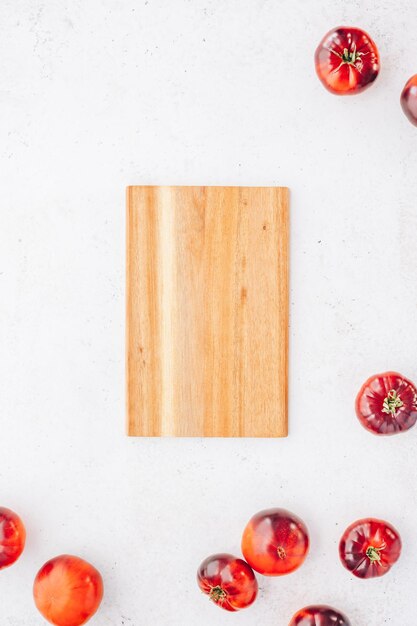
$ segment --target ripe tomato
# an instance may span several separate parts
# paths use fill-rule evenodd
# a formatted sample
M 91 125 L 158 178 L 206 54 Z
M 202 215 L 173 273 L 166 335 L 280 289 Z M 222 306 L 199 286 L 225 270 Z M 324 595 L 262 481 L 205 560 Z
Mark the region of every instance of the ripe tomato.
M 359 28 L 349 27 L 339 27 L 328 32 L 317 47 L 315 54 L 315 65 L 317 74 L 323 85 L 332 93 L 338 95 L 351 95 L 363 91 L 370 86 L 377 77 L 379 72 L 379 54 L 375 44 L 368 34 Z
M 401 375 L 395 372 L 388 372 L 370 377 L 364 384 L 356 397 L 356 415 L 364 427 L 375 434 L 390 435 L 407 430 L 415 424 L 417 419 L 417 390 L 413 383 Z
M 13 564 L 19 558 L 23 551 L 25 545 L 26 533 L 23 523 L 17 514 L 6 508 L 0 506 L 0 570 Z
M 328 606 L 322 605 L 317 605 L 315 606 L 309 606 L 302 609 L 295 614 L 290 622 L 289 626 L 350 626 L 350 621 L 340 612 Z
M 298 517 L 283 509 L 276 508 L 262 511 L 252 517 L 245 528 L 242 539 L 242 551 L 245 559 L 253 569 L 262 574 L 271 576 L 287 574 L 295 570 L 304 562 L 309 546 L 309 538 L 307 528 Z
M 339 546 L 339 553 L 343 565 L 357 577 L 362 578 L 378 577 L 386 574 L 399 557 L 401 552 L 401 540 L 399 535 L 392 525 L 384 521 L 369 518 L 359 520 L 348 527 L 342 536 Z
M 417 126 L 417 74 L 409 79 L 406 84 L 402 92 L 400 102 L 403 110 L 406 116 L 413 125 Z
M 35 604 L 45 619 L 56 626 L 80 626 L 89 620 L 97 610 L 101 602 L 103 594 L 103 585 L 101 575 L 92 565 L 80 558 L 68 555 L 61 555 L 45 563 L 36 576 L 33 589 Z
M 233 612 L 247 607 L 255 601 L 258 590 L 258 586 L 256 578 L 252 569 L 246 562 L 229 554 L 215 554 L 205 559 L 198 568 L 197 575 L 197 581 L 200 588 L 217 605 L 227 611 Z

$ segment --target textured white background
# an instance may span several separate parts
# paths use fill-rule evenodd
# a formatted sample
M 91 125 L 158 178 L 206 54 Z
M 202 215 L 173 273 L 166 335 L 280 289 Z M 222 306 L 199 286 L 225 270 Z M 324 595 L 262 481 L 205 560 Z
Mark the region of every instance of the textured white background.
M 392 368 L 417 380 L 417 132 L 402 114 L 397 100 L 405 80 L 417 70 L 416 1 L 332 0 L 147 0 L 1 0 L 0 5 L 0 353 L 0 503 L 19 511 L 28 528 L 27 550 L 17 565 L 0 573 L 0 619 L 2 626 L 35 626 L 44 623 L 32 604 L 31 583 L 38 568 L 47 559 L 62 552 L 76 553 L 92 561 L 103 573 L 107 594 L 95 623 L 103 626 L 198 625 L 287 626 L 292 613 L 307 603 L 328 602 L 347 612 L 354 626 L 411 626 L 415 621 L 417 559 L 416 430 L 393 438 L 375 438 L 359 426 L 352 404 L 360 384 L 370 374 Z M 142 183 L 185 184 L 288 185 L 292 190 L 290 436 L 284 440 L 128 440 L 124 435 L 124 323 L 125 185 Z M 311 531 L 311 554 L 302 569 L 282 579 L 260 579 L 260 599 L 251 609 L 232 615 L 217 609 L 196 589 L 195 568 L 206 555 L 221 550 L 239 554 L 241 530 L 253 512 L 268 506 L 285 506 L 303 517 Z M 383 67 L 377 83 L 365 94 L 352 98 L 336 98 L 324 91 L 312 67 L 315 46 L 328 29 L 341 23 L 358 25 L 369 31 L 379 45 Z M 399 528 L 405 548 L 398 566 L 382 580 L 354 580 L 338 563 L 337 544 L 344 527 L 360 516 L 382 516 Z

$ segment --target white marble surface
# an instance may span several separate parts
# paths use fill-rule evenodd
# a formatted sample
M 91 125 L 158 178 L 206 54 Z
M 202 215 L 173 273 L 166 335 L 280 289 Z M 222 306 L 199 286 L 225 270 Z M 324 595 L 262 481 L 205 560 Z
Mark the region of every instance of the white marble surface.
M 353 401 L 360 384 L 370 374 L 391 368 L 417 380 L 417 132 L 402 114 L 397 101 L 404 82 L 417 70 L 416 5 L 414 1 L 276 0 L 43 0 L 1 0 L 0 7 L 0 389 L 0 503 L 19 511 L 28 528 L 27 550 L 19 563 L 0 574 L 1 626 L 35 626 L 44 623 L 32 604 L 31 584 L 38 567 L 48 558 L 65 551 L 89 558 L 103 573 L 107 592 L 100 613 L 92 623 L 102 626 L 203 625 L 287 626 L 293 612 L 307 603 L 328 602 L 347 612 L 354 626 L 410 626 L 415 623 L 415 583 L 417 568 L 416 430 L 394 438 L 375 438 L 362 429 L 354 416 Z M 128 440 L 124 435 L 124 187 L 136 183 L 287 185 L 292 189 L 290 434 L 287 440 Z M 282 504 L 304 518 L 311 532 L 312 552 L 302 569 L 282 579 L 260 579 L 260 599 L 251 609 L 232 616 L 211 605 L 195 586 L 195 569 L 203 557 L 218 550 L 239 553 L 241 531 L 252 512 Z M 323 33 L 342 22 L 367 29 L 379 45 L 383 68 L 377 83 L 364 95 L 346 99 L 329 96 L 314 75 L 313 52 Z M 399 528 L 405 548 L 398 566 L 385 578 L 371 582 L 353 579 L 338 563 L 337 546 L 342 529 L 351 521 L 365 515 L 384 517 Z

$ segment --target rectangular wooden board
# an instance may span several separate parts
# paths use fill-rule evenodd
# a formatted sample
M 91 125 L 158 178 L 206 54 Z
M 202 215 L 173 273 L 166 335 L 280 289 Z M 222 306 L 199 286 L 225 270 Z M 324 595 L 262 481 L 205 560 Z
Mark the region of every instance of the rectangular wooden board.
M 287 435 L 288 290 L 289 209 L 287 188 L 219 187 L 174 187 L 134 186 L 127 189 L 127 410 L 128 434 L 134 436 L 282 437 Z

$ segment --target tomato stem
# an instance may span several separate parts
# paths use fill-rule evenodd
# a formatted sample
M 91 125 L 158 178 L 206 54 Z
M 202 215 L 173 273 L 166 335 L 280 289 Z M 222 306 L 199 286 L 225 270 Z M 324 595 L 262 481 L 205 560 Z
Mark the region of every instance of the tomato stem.
M 342 56 L 343 61 L 346 63 L 354 65 L 356 62 L 359 57 L 360 59 L 361 53 L 357 52 L 356 45 L 357 44 L 353 44 L 353 46 L 351 50 L 344 48 Z
M 222 603 L 225 599 L 227 595 L 226 591 L 220 586 L 218 585 L 216 586 L 211 588 L 209 595 L 210 600 L 214 601 L 216 603 Z
M 404 404 L 395 390 L 391 389 L 388 393 L 386 398 L 384 399 L 382 412 L 395 416 L 397 409 L 401 408 Z
M 280 546 L 278 547 L 277 548 L 277 554 L 279 558 L 279 559 L 283 560 L 287 557 L 285 549 L 281 546 Z
M 333 73 L 339 70 L 341 66 L 346 64 L 353 66 L 360 74 L 363 67 L 363 62 L 362 57 L 368 54 L 363 52 L 358 52 L 356 48 L 355 42 L 351 48 L 352 49 L 344 48 L 344 49 L 342 54 L 332 49 L 329 50 L 342 60 L 339 65 L 333 72 Z
M 366 555 L 372 563 L 375 562 L 380 563 L 381 559 L 381 555 L 380 553 L 383 548 L 383 547 L 378 548 L 373 546 L 369 546 L 366 551 Z

